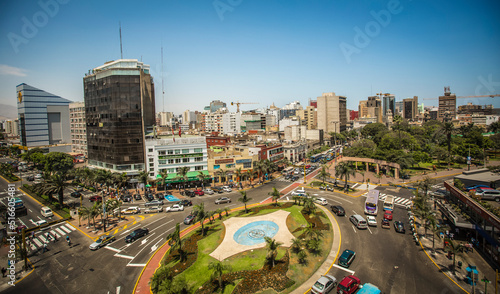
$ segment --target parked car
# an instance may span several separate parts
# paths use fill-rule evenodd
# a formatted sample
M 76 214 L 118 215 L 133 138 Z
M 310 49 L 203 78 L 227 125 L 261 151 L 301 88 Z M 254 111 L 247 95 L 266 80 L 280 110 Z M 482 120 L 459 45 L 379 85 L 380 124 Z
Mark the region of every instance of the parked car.
M 382 219 L 381 227 L 386 229 L 390 229 L 390 223 L 387 219 L 383 218 L 385 219 Z
M 354 251 L 345 249 L 347 250 L 344 250 L 339 259 L 339 265 L 340 265 L 347 268 L 350 266 L 355 258 L 356 254 Z
M 33 175 L 29 175 L 27 178 L 28 181 L 34 181 L 35 179 Z
M 139 194 L 135 194 L 134 198 L 136 199 L 134 200 L 142 200 L 142 196 Z
M 215 200 L 215 204 L 218 204 L 216 205 L 223 203 L 231 203 L 231 199 L 227 197 L 223 197 L 219 198 Z
M 321 185 L 320 188 L 322 190 L 326 190 L 326 185 Z
M 209 195 L 213 195 L 214 193 L 214 191 L 212 189 L 208 188 L 204 190 L 204 194 L 205 193 Z
M 140 213 L 140 208 L 138 207 L 129 207 L 127 208 L 122 210 L 121 213 L 124 214 L 136 214 Z
M 318 198 L 314 201 L 317 203 L 321 205 L 328 205 L 328 201 L 324 198 L 320 197 L 321 198 Z
M 150 201 L 146 203 L 145 202 L 145 206 L 158 206 L 163 205 L 163 200 L 154 200 Z
M 366 216 L 366 221 L 367 219 L 368 226 L 372 226 L 376 227 L 377 225 L 377 221 L 375 217 L 373 216 Z
M 148 194 L 147 197 L 146 197 L 149 202 L 153 201 L 154 199 L 154 195 L 152 194 Z
M 96 250 L 114 241 L 115 240 L 115 236 L 111 235 L 104 235 L 102 236 L 101 236 L 93 243 L 89 246 L 89 249 L 92 250 Z
M 47 224 L 49 223 L 45 220 L 40 220 L 35 222 L 37 226 L 42 226 Z
M 43 178 L 41 174 L 38 174 L 33 177 L 36 179 L 42 179 Z
M 178 204 L 174 204 L 174 205 L 168 207 L 164 210 L 167 212 L 183 211 L 184 210 L 184 206 Z
M 163 207 L 161 206 L 154 206 L 152 207 L 146 208 L 144 211 L 144 213 L 156 213 L 161 212 L 163 211 Z
M 191 214 L 188 215 L 184 220 L 184 224 L 189 225 L 195 221 L 197 215 L 197 211 L 192 211 Z
M 232 192 L 232 189 L 228 186 L 223 186 L 222 188 L 224 192 Z
M 185 199 L 183 200 L 182 200 L 177 204 L 184 206 L 190 206 L 194 205 L 192 203 L 192 201 Z
M 392 211 L 388 210 L 385 210 L 384 213 L 384 219 L 391 220 L 393 219 L 393 215 Z
M 101 202 L 102 202 L 102 196 L 96 195 L 89 198 L 90 203 L 91 202 L 96 202 L 94 201 Z
M 337 284 L 337 280 L 334 276 L 330 275 L 324 275 L 319 278 L 311 288 L 311 292 L 316 294 L 320 294 L 329 293 Z
M 334 188 L 332 186 L 328 185 L 327 184 L 327 189 L 326 187 L 327 191 L 329 191 L 333 192 L 334 190 Z
M 489 186 L 485 185 L 472 185 L 474 186 L 469 186 L 464 189 L 467 191 L 474 190 L 478 188 L 490 188 Z
M 75 191 L 71 193 L 70 196 L 75 198 L 79 198 L 81 195 L 81 193 L 77 191 Z
M 159 193 L 157 194 L 156 195 L 157 199 L 161 200 L 165 199 L 165 197 L 163 193 Z
M 214 187 L 213 190 L 218 193 L 221 194 L 224 192 L 222 188 L 220 187 Z
M 134 230 L 132 233 L 131 233 L 125 237 L 125 242 L 128 243 L 132 242 L 148 234 L 149 232 L 150 231 L 146 228 L 142 228 Z
M 394 227 L 396 231 L 396 232 L 405 234 L 405 230 L 403 222 L 399 221 L 395 221 L 394 223 Z
M 194 197 L 195 195 L 195 193 L 193 191 L 189 190 L 185 190 L 184 193 L 184 195 L 190 197 Z
M 132 196 L 128 194 L 126 195 L 124 195 L 123 198 L 123 202 L 131 202 L 132 200 Z
M 355 293 L 358 289 L 360 284 L 360 279 L 355 276 L 351 275 L 344 277 L 338 285 L 337 288 L 337 293 L 347 294 L 351 294 Z
M 200 190 L 195 190 L 194 193 L 195 195 L 202 196 L 204 195 L 204 190 L 203 192 L 200 188 Z
M 331 205 L 331 209 L 333 213 L 334 213 L 338 216 L 345 216 L 345 211 L 343 207 L 338 205 Z

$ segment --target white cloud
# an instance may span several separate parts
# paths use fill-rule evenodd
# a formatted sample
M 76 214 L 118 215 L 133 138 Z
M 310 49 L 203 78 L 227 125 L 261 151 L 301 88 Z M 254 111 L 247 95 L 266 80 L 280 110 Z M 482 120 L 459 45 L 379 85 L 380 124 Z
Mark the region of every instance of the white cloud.
M 0 75 L 6 75 L 17 76 L 22 77 L 27 76 L 26 71 L 27 70 L 15 67 L 12 67 L 4 64 L 0 64 Z

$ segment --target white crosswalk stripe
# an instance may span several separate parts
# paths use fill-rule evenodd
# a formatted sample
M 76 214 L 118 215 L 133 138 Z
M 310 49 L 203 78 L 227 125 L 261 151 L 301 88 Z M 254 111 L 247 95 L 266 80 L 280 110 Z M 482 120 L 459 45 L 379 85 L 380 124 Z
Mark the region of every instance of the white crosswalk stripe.
M 353 185 L 352 188 L 355 188 L 361 184 L 357 183 Z
M 66 224 L 66 227 L 73 231 L 77 230 L 75 229 L 77 228 L 75 228 L 71 225 L 70 224 Z
M 58 228 L 55 228 L 55 231 L 60 235 L 58 237 L 65 235 L 66 235 L 66 233 Z
M 66 229 L 66 226 L 61 226 L 60 229 L 61 229 L 67 233 L 71 233 L 71 229 L 70 231 L 67 227 Z

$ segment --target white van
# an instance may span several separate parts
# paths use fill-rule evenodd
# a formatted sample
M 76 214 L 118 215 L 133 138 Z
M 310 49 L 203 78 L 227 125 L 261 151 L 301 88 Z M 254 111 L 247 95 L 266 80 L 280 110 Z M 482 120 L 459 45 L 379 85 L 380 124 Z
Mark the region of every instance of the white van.
M 47 208 L 46 206 L 41 208 L 41 215 L 45 217 L 52 217 L 53 215 L 53 214 L 52 210 L 48 207 Z
M 353 215 L 348 219 L 359 229 L 366 229 L 367 227 L 367 223 L 365 219 L 361 216 L 359 215 Z
M 494 200 L 498 202 L 500 201 L 500 191 L 496 190 L 481 190 L 483 191 L 480 196 L 482 200 Z

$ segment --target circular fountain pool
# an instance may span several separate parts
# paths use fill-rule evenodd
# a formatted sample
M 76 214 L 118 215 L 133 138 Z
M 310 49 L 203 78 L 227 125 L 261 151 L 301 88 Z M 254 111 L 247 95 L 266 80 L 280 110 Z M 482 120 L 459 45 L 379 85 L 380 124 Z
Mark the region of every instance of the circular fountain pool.
M 271 221 L 255 221 L 244 226 L 237 230 L 233 237 L 234 241 L 242 245 L 254 245 L 259 244 L 265 242 L 265 237 L 271 238 L 275 236 L 279 230 L 279 226 L 275 223 Z

